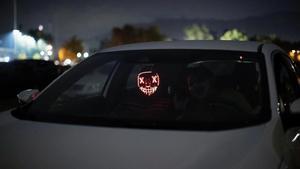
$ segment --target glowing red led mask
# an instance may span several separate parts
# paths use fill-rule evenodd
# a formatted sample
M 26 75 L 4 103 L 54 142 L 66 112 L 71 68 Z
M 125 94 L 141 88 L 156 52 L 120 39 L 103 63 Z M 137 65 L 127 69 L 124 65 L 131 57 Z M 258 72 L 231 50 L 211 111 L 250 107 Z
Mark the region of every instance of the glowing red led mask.
M 158 87 L 159 87 L 160 81 L 159 75 L 156 73 L 151 72 L 153 71 L 146 71 L 138 74 L 137 79 L 137 84 L 139 88 L 145 95 L 149 96 L 155 93 L 156 92 Z

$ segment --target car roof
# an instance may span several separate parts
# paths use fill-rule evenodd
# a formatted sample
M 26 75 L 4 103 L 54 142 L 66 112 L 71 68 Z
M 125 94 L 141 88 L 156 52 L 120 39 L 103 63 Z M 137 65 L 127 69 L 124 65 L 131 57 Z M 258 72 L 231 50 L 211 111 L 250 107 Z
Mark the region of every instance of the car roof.
M 211 50 L 222 50 L 239 51 L 254 52 L 258 52 L 260 47 L 264 44 L 260 42 L 246 41 L 240 42 L 242 41 L 206 41 L 190 40 L 188 41 L 164 41 L 154 42 L 136 43 L 118 46 L 105 49 L 99 52 L 102 52 L 100 53 L 110 52 L 123 51 L 142 50 L 146 50 L 165 49 L 190 49 Z

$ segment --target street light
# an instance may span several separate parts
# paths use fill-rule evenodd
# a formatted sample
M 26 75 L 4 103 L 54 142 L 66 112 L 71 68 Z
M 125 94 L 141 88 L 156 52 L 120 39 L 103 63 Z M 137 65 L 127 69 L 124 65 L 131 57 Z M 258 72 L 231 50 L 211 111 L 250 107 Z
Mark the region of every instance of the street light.
M 19 30 L 15 29 L 12 31 L 12 33 L 13 37 L 12 35 L 13 38 L 14 52 L 15 57 L 17 54 L 17 39 L 20 39 L 22 36 L 22 34 Z

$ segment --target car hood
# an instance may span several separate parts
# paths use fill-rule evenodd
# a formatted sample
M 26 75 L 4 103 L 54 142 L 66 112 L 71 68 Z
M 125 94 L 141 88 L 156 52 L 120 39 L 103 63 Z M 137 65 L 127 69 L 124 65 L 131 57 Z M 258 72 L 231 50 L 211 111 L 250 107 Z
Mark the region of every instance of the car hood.
M 28 169 L 41 168 L 45 169 L 50 168 L 70 168 L 74 169 L 79 168 L 86 169 L 90 168 L 113 169 L 197 169 L 202 168 L 206 169 L 257 168 L 275 168 L 276 163 L 267 166 L 267 161 L 276 161 L 276 157 L 267 155 L 271 150 L 265 143 L 266 126 L 264 125 L 233 130 L 217 131 L 186 131 L 134 129 L 99 127 L 59 124 L 29 121 L 17 119 L 7 112 L 0 114 L 0 168 L 7 168 L 12 169 L 17 168 Z

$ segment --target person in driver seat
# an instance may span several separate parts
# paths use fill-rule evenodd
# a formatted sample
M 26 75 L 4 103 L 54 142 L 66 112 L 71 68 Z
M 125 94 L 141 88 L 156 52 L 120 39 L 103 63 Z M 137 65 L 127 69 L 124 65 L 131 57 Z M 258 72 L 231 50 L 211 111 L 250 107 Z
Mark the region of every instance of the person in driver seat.
M 175 105 L 175 109 L 181 114 L 177 117 L 178 121 L 180 119 L 191 119 L 196 118 L 199 116 L 204 117 L 200 119 L 210 119 L 212 118 L 210 114 L 207 114 L 208 110 L 208 103 L 206 98 L 208 97 L 211 92 L 209 91 L 211 87 L 210 86 L 212 81 L 213 75 L 211 71 L 204 67 L 199 64 L 196 65 L 192 64 L 187 66 L 186 72 L 184 76 L 185 76 L 185 82 L 185 87 L 184 91 L 178 91 L 175 95 L 174 99 Z
M 186 97 L 180 99 L 183 112 L 179 118 L 192 120 L 193 119 L 202 119 L 208 122 L 213 121 L 219 120 L 221 121 L 225 119 L 230 118 L 234 119 L 234 117 L 244 116 L 251 111 L 251 107 L 240 92 L 234 90 L 234 85 L 225 85 L 221 85 L 230 81 L 230 79 L 220 80 L 213 72 L 206 67 L 202 63 L 198 63 L 193 65 L 188 65 L 187 73 L 186 78 L 187 90 Z

